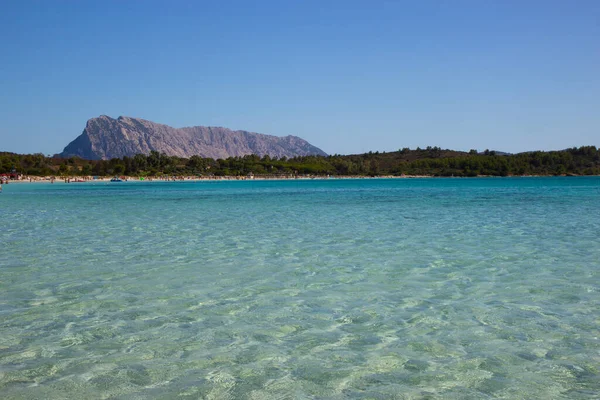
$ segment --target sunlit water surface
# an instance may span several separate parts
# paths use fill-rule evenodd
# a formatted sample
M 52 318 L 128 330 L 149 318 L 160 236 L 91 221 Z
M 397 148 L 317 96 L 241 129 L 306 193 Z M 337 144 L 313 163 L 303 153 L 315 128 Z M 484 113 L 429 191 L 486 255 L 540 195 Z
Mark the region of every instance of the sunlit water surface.
M 599 398 L 600 392 L 600 178 L 563 178 L 342 180 L 261 182 L 9 184 L 0 195 L 0 397 L 4 399 L 198 399 L 374 399 Z

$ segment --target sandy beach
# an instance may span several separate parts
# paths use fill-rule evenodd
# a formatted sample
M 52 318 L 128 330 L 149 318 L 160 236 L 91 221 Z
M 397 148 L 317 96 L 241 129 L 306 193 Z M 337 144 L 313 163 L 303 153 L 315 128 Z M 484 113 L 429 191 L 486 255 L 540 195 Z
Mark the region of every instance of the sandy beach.
M 120 182 L 191 182 L 214 181 L 240 181 L 263 180 L 312 180 L 316 179 L 320 180 L 335 179 L 399 179 L 422 178 L 433 178 L 433 176 L 427 175 L 405 175 L 397 176 L 393 175 L 371 176 L 362 176 L 358 175 L 346 176 L 320 175 L 256 175 L 252 176 L 175 176 L 167 177 L 163 176 L 151 177 L 119 176 Z M 89 183 L 100 182 L 109 183 L 114 180 L 114 177 L 95 177 L 85 176 L 63 177 L 45 177 L 25 176 L 20 179 L 6 181 L 5 184 L 11 184 L 16 183 L 20 184 L 31 183 Z

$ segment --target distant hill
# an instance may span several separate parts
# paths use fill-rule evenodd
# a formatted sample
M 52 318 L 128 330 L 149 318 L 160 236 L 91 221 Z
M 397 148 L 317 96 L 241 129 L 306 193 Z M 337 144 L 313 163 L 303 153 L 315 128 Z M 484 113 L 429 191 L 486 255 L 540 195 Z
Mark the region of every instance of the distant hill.
M 194 155 L 216 159 L 253 154 L 261 156 L 268 155 L 272 157 L 291 157 L 311 155 L 327 156 L 325 152 L 297 136 L 280 137 L 238 130 L 234 131 L 226 128 L 197 126 L 182 128 L 176 128 L 137 118 L 121 117 L 114 119 L 104 115 L 88 120 L 82 134 L 66 146 L 58 156 L 65 158 L 75 156 L 91 160 L 131 157 L 137 154 L 148 154 L 153 150 L 167 155 L 188 158 Z

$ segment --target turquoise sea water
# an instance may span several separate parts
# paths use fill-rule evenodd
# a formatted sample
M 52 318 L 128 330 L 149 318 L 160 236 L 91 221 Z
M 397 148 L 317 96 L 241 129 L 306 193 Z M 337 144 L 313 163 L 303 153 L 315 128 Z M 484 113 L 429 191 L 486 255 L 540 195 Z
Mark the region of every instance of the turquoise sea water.
M 600 397 L 600 177 L 585 178 L 534 178 L 269 181 L 174 183 L 9 184 L 0 195 L 0 397 L 4 399 L 292 399 L 497 399 L 588 399 Z

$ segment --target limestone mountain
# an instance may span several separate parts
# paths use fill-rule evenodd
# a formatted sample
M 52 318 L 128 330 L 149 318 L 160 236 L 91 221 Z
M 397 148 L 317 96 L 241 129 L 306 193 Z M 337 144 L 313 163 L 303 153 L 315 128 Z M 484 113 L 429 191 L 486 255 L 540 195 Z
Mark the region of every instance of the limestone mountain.
M 324 151 L 295 136 L 280 137 L 238 130 L 234 131 L 221 127 L 208 127 L 200 126 L 176 128 L 141 119 L 120 116 L 116 120 L 105 115 L 88 120 L 82 134 L 65 147 L 59 156 L 64 157 L 77 156 L 86 159 L 108 159 L 141 154 L 149 154 L 152 150 L 172 156 L 188 158 L 195 155 L 217 159 L 252 154 L 261 156 L 268 155 L 272 157 L 289 157 L 309 155 L 327 155 Z

